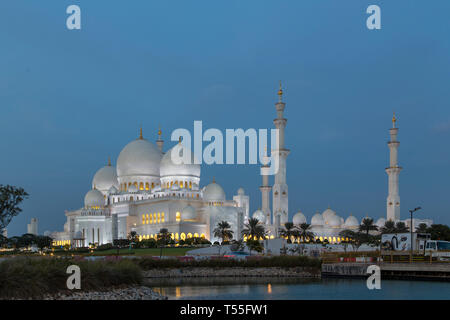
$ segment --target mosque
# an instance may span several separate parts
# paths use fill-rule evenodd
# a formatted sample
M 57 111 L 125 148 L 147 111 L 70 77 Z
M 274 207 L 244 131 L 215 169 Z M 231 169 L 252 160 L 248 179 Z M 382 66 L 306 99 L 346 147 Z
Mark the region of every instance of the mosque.
M 178 144 L 164 152 L 164 142 L 161 138 L 162 132 L 158 130 L 158 139 L 153 143 L 143 137 L 141 127 L 139 137 L 126 145 L 118 155 L 116 168 L 110 162 L 95 173 L 92 182 L 92 189 L 85 195 L 83 207 L 77 210 L 64 212 L 67 218 L 63 232 L 47 233 L 53 238 L 56 245 L 88 246 L 90 244 L 101 244 L 112 243 L 114 239 L 126 239 L 131 231 L 135 231 L 140 239 L 155 238 L 162 228 L 167 228 L 173 240 L 182 240 L 193 237 L 203 237 L 213 242 L 217 240 L 212 233 L 220 220 L 229 222 L 236 238 L 240 238 L 242 229 L 249 218 L 249 197 L 241 187 L 231 199 L 227 199 L 223 188 L 214 180 L 202 188 L 200 182 L 201 167 L 193 161 L 189 164 L 173 164 L 171 152 L 188 153 L 188 157 L 193 157 L 189 150 Z M 260 188 L 262 198 L 261 207 L 250 215 L 265 225 L 269 238 L 277 237 L 278 231 L 288 220 L 288 187 L 286 179 L 286 160 L 290 150 L 285 148 L 285 131 L 287 120 L 284 115 L 283 91 L 280 86 L 278 93 L 279 98 L 275 105 L 277 117 L 272 121 L 279 132 L 277 149 L 271 150 L 271 154 L 279 157 L 279 169 L 275 175 L 273 186 L 269 184 L 269 158 L 266 153 L 261 168 L 262 183 Z M 386 170 L 389 182 L 386 218 L 379 218 L 376 222 L 377 226 L 382 227 L 386 220 L 400 221 L 399 175 L 402 168 L 398 166 L 397 157 L 399 144 L 397 137 L 396 119 L 394 114 L 388 145 L 390 150 L 390 165 Z M 358 230 L 361 222 L 351 214 L 345 219 L 329 208 L 321 213 L 317 212 L 310 220 L 311 230 L 317 238 L 334 243 L 340 243 L 339 232 L 345 229 Z M 293 215 L 293 224 L 298 225 L 308 222 L 306 216 L 300 211 Z M 421 223 L 432 224 L 431 220 L 414 221 L 414 225 Z

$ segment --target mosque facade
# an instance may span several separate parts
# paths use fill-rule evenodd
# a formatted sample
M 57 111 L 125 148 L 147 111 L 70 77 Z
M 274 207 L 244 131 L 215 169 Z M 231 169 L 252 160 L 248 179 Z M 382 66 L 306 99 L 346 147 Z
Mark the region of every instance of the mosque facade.
M 164 152 L 164 142 L 161 138 L 161 130 L 158 131 L 158 139 L 153 143 L 144 138 L 141 130 L 138 138 L 128 143 L 119 154 L 115 168 L 110 162 L 95 173 L 92 182 L 92 189 L 85 195 L 83 207 L 77 210 L 65 212 L 67 220 L 64 226 L 64 231 L 50 234 L 57 245 L 71 244 L 79 246 L 112 243 L 114 239 L 125 239 L 133 230 L 142 239 L 155 238 L 162 228 L 166 228 L 174 240 L 184 240 L 191 237 L 203 237 L 213 242 L 220 239 L 215 238 L 213 231 L 219 221 L 227 221 L 231 226 L 235 238 L 241 238 L 241 232 L 250 217 L 258 219 L 260 224 L 264 224 L 268 238 L 278 237 L 278 232 L 288 220 L 288 192 L 286 162 L 290 150 L 285 147 L 285 130 L 287 123 L 284 113 L 286 105 L 283 101 L 283 91 L 280 86 L 278 101 L 275 105 L 276 117 L 273 122 L 275 127 L 279 130 L 277 147 L 270 152 L 278 157 L 279 168 L 274 177 L 273 186 L 270 185 L 269 157 L 266 149 L 261 168 L 262 183 L 259 188 L 261 192 L 261 207 L 250 215 L 250 198 L 241 187 L 231 199 L 226 199 L 225 190 L 214 180 L 202 188 L 200 180 L 201 166 L 192 160 L 189 164 L 173 164 L 172 152 L 178 152 L 180 156 L 185 155 L 193 159 L 191 151 L 183 146 L 181 141 L 170 149 Z M 338 244 L 342 240 L 338 234 L 343 230 L 358 230 L 361 223 L 355 216 L 341 217 L 330 207 L 324 211 L 315 213 L 310 220 L 300 211 L 294 214 L 292 222 L 296 225 L 309 223 L 316 238 Z M 388 144 L 390 151 L 390 163 L 386 171 L 388 175 L 388 190 L 386 218 L 382 217 L 376 220 L 376 225 L 381 228 L 387 220 L 400 221 L 399 174 L 402 168 L 398 166 L 398 145 L 395 114 Z M 413 222 L 416 227 L 420 223 L 432 224 L 432 220 L 418 220 Z M 272 209 L 270 205 L 270 194 L 272 198 Z M 410 221 L 404 220 L 408 226 Z

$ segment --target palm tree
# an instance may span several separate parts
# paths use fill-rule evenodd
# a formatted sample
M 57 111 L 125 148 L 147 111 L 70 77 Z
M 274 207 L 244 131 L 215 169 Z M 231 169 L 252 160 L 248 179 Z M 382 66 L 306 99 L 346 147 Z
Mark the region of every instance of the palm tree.
M 369 232 L 373 230 L 378 230 L 378 227 L 372 222 L 374 222 L 373 219 L 367 217 L 363 219 L 362 223 L 359 227 L 359 231 L 364 232 L 366 232 L 366 235 L 369 235 Z
M 397 222 L 395 226 L 395 232 L 398 233 L 404 233 L 409 232 L 409 229 L 404 222 Z
M 314 232 L 311 231 L 311 225 L 306 223 L 303 223 L 299 225 L 300 236 L 304 238 L 305 239 L 314 239 L 315 235 Z
M 233 235 L 233 230 L 231 230 L 231 228 L 230 224 L 226 221 L 222 221 L 218 223 L 216 228 L 213 231 L 215 237 L 220 238 L 222 239 L 222 243 L 226 241 L 230 241 L 232 239 Z
M 419 233 L 427 233 L 428 230 L 428 226 L 424 223 L 420 223 L 418 227 L 416 228 L 416 232 Z
M 395 222 L 391 220 L 389 220 L 385 222 L 384 226 L 380 228 L 380 230 L 382 234 L 391 233 L 395 233 L 396 229 L 395 228 Z
M 281 237 L 283 237 L 287 238 L 287 242 L 290 243 L 292 243 L 291 239 L 292 237 L 297 238 L 300 236 L 300 232 L 295 225 L 291 222 L 286 222 L 283 229 L 281 229 L 279 233 Z
M 256 236 L 256 239 L 265 238 L 266 234 L 265 228 L 263 224 L 259 223 L 259 220 L 255 218 L 249 218 L 248 223 L 244 225 L 244 229 L 242 231 L 242 235 L 247 237 L 247 239 L 254 239 Z
M 158 235 L 158 241 L 160 245 L 160 259 L 162 256 L 162 251 L 164 246 L 169 242 L 171 238 L 171 234 L 169 232 L 167 228 L 161 228 Z

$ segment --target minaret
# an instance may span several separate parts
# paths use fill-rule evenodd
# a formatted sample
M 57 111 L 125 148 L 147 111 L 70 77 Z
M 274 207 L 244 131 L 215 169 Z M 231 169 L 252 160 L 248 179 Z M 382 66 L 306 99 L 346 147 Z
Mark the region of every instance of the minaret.
M 390 132 L 390 140 L 388 144 L 390 151 L 390 166 L 386 168 L 386 172 L 388 175 L 388 186 L 387 209 L 387 220 L 398 221 L 400 220 L 400 207 L 399 184 L 399 174 L 402 168 L 398 166 L 398 147 L 401 142 L 397 141 L 398 128 L 396 128 L 396 118 L 394 113 L 392 120 L 393 127 L 389 130 Z
M 156 143 L 158 147 L 162 154 L 163 150 L 163 145 L 164 141 L 161 138 L 162 132 L 160 127 L 159 125 L 158 134 L 158 140 L 157 138 Z
M 278 157 L 278 165 L 279 163 L 278 171 L 275 175 L 275 180 L 273 188 L 273 222 L 277 228 L 279 227 L 288 221 L 288 187 L 286 183 L 286 159 L 289 153 L 289 149 L 285 149 L 285 129 L 287 121 L 283 116 L 283 113 L 285 108 L 285 104 L 282 100 L 283 92 L 280 81 L 280 88 L 278 92 L 279 100 L 275 105 L 277 113 L 277 118 L 273 120 L 275 127 L 279 130 L 278 143 L 278 147 L 271 152 L 272 160 L 273 161 L 274 157 Z
M 269 195 L 272 188 L 269 184 L 270 164 L 269 166 L 270 159 L 267 154 L 267 146 L 266 146 L 261 168 L 262 184 L 259 189 L 260 189 L 262 198 L 262 202 L 261 211 L 265 214 L 266 218 L 266 224 L 270 226 L 272 219 L 271 220 L 270 202 L 270 197 Z

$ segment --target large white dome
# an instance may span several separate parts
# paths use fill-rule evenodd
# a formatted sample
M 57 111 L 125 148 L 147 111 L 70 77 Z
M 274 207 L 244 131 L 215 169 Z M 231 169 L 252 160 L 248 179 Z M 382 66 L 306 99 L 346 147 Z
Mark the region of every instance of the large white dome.
M 117 160 L 117 173 L 118 177 L 133 176 L 150 176 L 159 177 L 160 173 L 160 165 L 162 154 L 156 146 L 143 138 L 138 139 L 130 142 L 121 151 Z
M 86 208 L 100 208 L 104 206 L 104 195 L 99 190 L 95 189 L 92 189 L 85 195 L 84 202 Z
M 346 220 L 344 224 L 345 227 L 350 228 L 355 228 L 359 227 L 359 223 L 357 219 L 352 215 L 350 215 Z
M 194 163 L 195 159 L 191 151 L 180 144 L 178 144 L 169 150 L 162 158 L 160 166 L 160 174 L 161 178 L 169 176 L 177 176 L 200 177 L 200 165 Z M 176 162 L 173 162 L 172 156 L 179 158 L 181 162 L 186 151 L 186 155 L 191 162 L 188 164 L 180 163 L 182 164 L 176 164 Z
M 226 196 L 224 191 L 222 187 L 218 184 L 213 181 L 213 182 L 206 186 L 203 192 L 203 199 L 206 201 L 224 201 L 226 200 Z
M 335 227 L 336 228 L 341 226 L 341 218 L 339 216 L 335 215 L 333 216 L 329 219 L 328 223 L 331 227 Z
M 117 176 L 116 168 L 108 164 L 109 165 L 105 166 L 98 170 L 94 176 L 92 183 L 92 188 L 95 188 L 106 194 L 111 187 L 113 186 L 117 188 L 119 187 Z
M 325 210 L 322 214 L 324 221 L 329 223 L 331 218 L 334 216 L 336 216 L 336 212 L 329 208 Z
M 311 225 L 314 226 L 323 226 L 324 224 L 324 220 L 321 214 L 320 213 L 316 213 L 312 218 L 311 221 Z
M 181 214 L 181 218 L 183 221 L 190 220 L 195 220 L 197 215 L 196 214 L 196 209 L 189 205 L 182 210 Z
M 293 218 L 293 222 L 295 225 L 299 225 L 303 224 L 307 222 L 306 218 L 301 211 L 300 211 L 296 213 Z
M 266 222 L 266 218 L 264 213 L 262 212 L 264 211 L 262 211 L 258 209 L 259 210 L 257 210 L 253 213 L 252 218 L 257 219 L 259 222 L 260 223 L 264 224 Z

